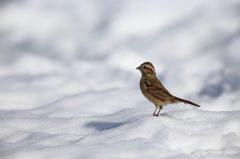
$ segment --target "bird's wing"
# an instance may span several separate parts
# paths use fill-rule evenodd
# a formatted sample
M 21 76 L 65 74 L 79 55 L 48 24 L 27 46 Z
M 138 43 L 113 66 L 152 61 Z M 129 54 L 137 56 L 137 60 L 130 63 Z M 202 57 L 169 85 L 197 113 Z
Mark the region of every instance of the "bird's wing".
M 158 98 L 160 98 L 170 101 L 174 100 L 173 99 L 173 95 L 170 94 L 167 90 L 160 82 L 158 79 L 153 79 L 150 81 L 151 80 L 147 80 L 144 82 L 148 93 L 149 93 L 154 96 Z

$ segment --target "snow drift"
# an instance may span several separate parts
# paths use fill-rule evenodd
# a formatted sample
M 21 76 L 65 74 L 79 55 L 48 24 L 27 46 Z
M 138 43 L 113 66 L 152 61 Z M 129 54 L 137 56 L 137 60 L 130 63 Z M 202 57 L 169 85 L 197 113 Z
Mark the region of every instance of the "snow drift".
M 49 117 L 52 108 L 34 110 L 11 112 L 1 112 L 1 136 L 5 136 L 1 140 L 1 158 L 96 158 L 213 158 L 238 158 L 240 154 L 240 111 L 217 112 L 198 110 L 181 110 L 166 112 L 157 118 L 149 114 L 153 111 L 148 107 L 140 107 L 138 108 L 129 108 L 105 115 L 97 115 L 82 117 Z

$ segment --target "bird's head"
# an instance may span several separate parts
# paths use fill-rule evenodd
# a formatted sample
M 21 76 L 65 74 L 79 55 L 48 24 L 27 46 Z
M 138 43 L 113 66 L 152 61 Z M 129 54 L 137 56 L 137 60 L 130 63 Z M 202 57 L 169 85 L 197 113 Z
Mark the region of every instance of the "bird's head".
M 136 69 L 140 70 L 140 72 L 141 72 L 143 76 L 155 75 L 156 73 L 155 74 L 155 69 L 153 65 L 151 65 L 153 64 L 149 62 L 145 62 L 138 67 Z

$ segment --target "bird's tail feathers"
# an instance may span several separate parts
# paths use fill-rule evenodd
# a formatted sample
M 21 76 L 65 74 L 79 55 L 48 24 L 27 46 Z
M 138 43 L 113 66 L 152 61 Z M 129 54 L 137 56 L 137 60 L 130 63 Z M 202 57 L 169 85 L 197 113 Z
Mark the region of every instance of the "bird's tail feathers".
M 176 100 L 182 102 L 186 104 L 186 103 L 189 104 L 190 104 L 194 106 L 200 107 L 200 106 L 190 101 L 176 97 L 174 95 L 174 100 Z

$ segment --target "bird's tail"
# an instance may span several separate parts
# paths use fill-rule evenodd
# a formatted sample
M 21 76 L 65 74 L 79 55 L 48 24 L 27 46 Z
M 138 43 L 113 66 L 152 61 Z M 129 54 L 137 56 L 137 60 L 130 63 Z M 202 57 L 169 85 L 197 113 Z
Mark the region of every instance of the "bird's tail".
M 180 101 L 181 102 L 185 102 L 183 103 L 187 104 L 185 103 L 190 104 L 194 106 L 200 107 L 200 106 L 190 101 L 176 97 L 174 95 L 174 100 Z

